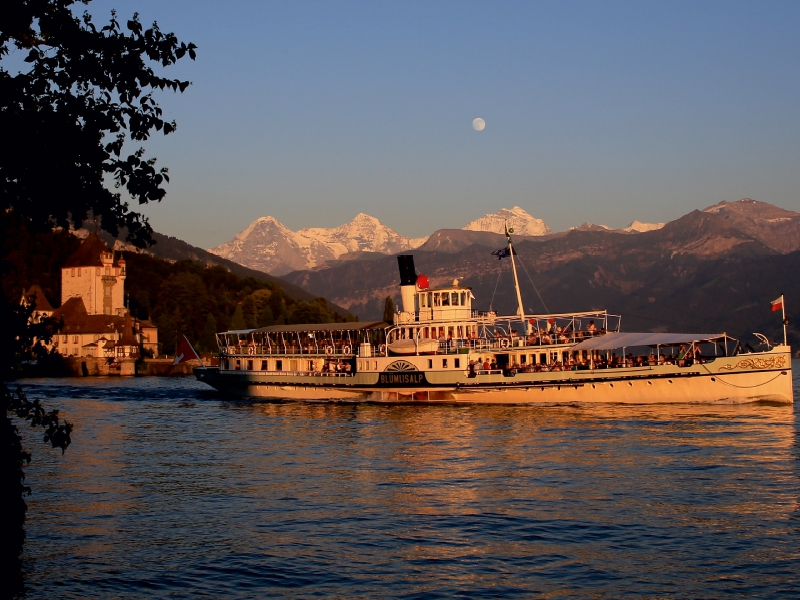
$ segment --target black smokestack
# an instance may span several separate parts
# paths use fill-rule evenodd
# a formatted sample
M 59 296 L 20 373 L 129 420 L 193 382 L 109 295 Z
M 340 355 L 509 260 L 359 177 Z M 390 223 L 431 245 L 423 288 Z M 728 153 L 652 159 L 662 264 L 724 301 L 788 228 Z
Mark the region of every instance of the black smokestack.
M 400 274 L 401 286 L 415 285 L 417 277 L 416 274 L 412 255 L 397 255 Z

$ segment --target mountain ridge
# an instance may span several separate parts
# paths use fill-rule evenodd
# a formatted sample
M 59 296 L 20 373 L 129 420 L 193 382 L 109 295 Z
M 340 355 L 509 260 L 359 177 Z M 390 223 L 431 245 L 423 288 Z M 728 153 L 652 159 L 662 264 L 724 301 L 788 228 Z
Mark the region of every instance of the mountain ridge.
M 387 254 L 413 249 L 424 243 L 425 238 L 412 239 L 401 235 L 383 224 L 379 220 L 360 212 L 353 220 L 335 228 L 305 228 L 294 232 L 272 216 L 258 218 L 230 241 L 210 249 L 209 252 L 252 268 L 278 275 L 294 270 L 321 266 L 344 255 L 356 252 L 377 252 Z

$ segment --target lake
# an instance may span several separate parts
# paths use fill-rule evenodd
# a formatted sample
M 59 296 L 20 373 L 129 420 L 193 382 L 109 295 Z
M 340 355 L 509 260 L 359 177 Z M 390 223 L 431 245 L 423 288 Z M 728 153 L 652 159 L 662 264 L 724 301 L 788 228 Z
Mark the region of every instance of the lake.
M 27 598 L 76 598 L 315 597 L 485 598 L 490 597 L 606 598 L 651 596 L 715 598 L 733 593 L 764 597 L 796 597 L 800 592 L 800 471 L 799 420 L 794 407 L 782 405 L 557 407 L 337 404 L 226 401 L 190 378 L 33 379 L 23 382 L 29 396 L 59 410 L 75 427 L 72 444 L 63 456 L 42 443 L 40 433 L 23 428 L 26 447 L 34 453 L 25 482 L 31 486 L 24 560 Z M 800 388 L 795 360 L 795 391 Z

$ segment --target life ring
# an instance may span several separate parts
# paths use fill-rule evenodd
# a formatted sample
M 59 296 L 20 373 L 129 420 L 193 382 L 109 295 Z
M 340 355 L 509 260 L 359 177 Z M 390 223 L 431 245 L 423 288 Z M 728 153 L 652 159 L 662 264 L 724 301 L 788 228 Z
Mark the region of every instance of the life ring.
M 325 353 L 326 355 L 330 355 L 333 354 L 333 347 L 329 345 L 325 347 Z
M 500 345 L 502 349 L 503 348 L 507 349 L 509 346 L 509 342 L 508 338 L 504 338 L 500 341 Z
M 342 347 L 342 353 L 345 354 L 350 354 L 351 350 L 350 346 L 348 345 L 346 345 Z
M 256 350 L 255 346 L 251 346 L 248 346 L 248 354 L 251 355 L 255 355 L 256 352 L 254 351 Z

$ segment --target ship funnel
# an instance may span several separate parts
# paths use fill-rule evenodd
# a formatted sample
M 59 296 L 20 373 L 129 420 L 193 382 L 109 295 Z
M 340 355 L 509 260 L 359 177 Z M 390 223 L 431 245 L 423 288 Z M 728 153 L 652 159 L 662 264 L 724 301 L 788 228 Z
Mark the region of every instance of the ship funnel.
M 400 274 L 400 286 L 415 286 L 417 277 L 414 265 L 413 255 L 398 255 L 397 257 Z
M 414 297 L 416 290 L 416 282 L 417 278 L 412 255 L 397 255 L 400 277 L 402 307 L 402 311 L 399 316 L 399 322 L 409 322 L 415 320 L 415 310 Z

